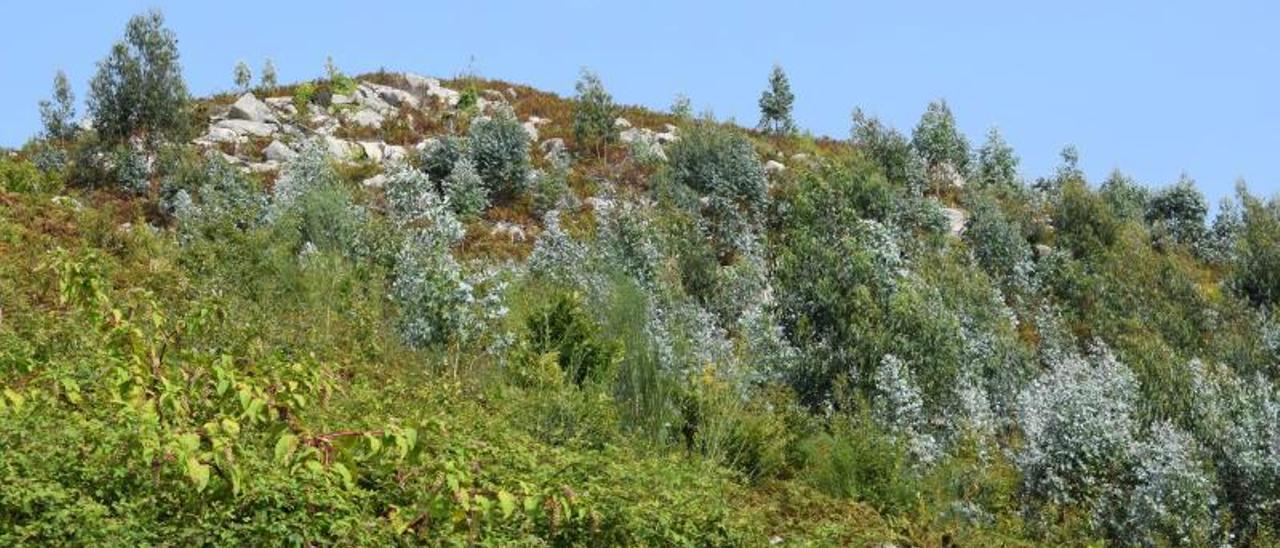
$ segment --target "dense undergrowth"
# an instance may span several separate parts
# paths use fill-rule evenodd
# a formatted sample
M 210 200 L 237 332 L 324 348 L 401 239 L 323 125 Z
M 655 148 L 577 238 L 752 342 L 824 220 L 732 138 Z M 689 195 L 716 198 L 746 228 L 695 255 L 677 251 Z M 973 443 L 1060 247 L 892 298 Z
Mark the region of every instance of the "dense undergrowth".
M 109 133 L 58 122 L 24 148 L 0 157 L 0 544 L 879 545 L 1274 545 L 1280 516 L 1280 331 L 1272 314 L 1280 293 L 1280 206 L 1241 189 L 1210 224 L 1204 199 L 1189 180 L 1153 191 L 1118 173 L 1096 187 L 1084 179 L 1069 148 L 1057 173 L 1028 183 L 998 131 L 974 152 L 943 101 L 930 105 L 910 139 L 857 110 L 847 142 L 797 134 L 788 117 L 793 99 L 780 68 L 773 73 L 760 132 L 692 114 L 684 100 L 667 113 L 614 105 L 598 78 L 586 72 L 573 99 L 469 75 L 444 83 L 462 91 L 457 105 L 405 110 L 368 134 L 408 145 L 430 138 L 408 162 L 388 164 L 329 156 L 319 142 L 303 139 L 280 173 L 246 173 L 213 151 L 182 144 L 228 97 L 185 104 L 185 86 L 165 87 L 180 103 L 113 117 Z M 351 79 L 332 67 L 326 79 L 258 91 L 292 98 L 299 117 L 364 82 L 404 87 L 405 76 L 383 72 Z M 679 138 L 666 144 L 620 139 L 619 127 L 668 125 Z M 549 120 L 534 143 L 519 123 L 534 116 Z M 139 37 L 163 27 L 155 15 L 139 24 Z M 177 74 L 176 52 L 160 48 L 166 70 Z M 127 47 L 102 69 L 131 66 Z M 382 186 L 360 184 L 385 169 Z

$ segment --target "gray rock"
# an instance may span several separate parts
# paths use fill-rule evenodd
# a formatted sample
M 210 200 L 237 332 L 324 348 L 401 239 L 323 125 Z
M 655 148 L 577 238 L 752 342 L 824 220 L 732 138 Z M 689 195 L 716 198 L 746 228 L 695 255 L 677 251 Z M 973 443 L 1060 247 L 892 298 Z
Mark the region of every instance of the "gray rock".
M 388 162 L 401 161 L 407 160 L 408 154 L 407 147 L 395 145 L 383 145 L 383 159 Z
M 1053 248 L 1047 245 L 1043 244 L 1036 244 L 1033 248 L 1034 255 L 1036 259 L 1042 259 L 1048 256 L 1053 252 Z
M 764 164 L 764 168 L 767 173 L 774 174 L 781 173 L 786 171 L 786 166 L 778 161 L 773 160 L 769 160 Z
M 296 156 L 296 152 L 277 140 L 273 140 L 264 150 L 264 156 L 269 161 L 284 162 Z
M 527 121 L 522 123 L 522 127 L 529 136 L 531 141 L 537 141 L 539 136 L 539 132 L 535 123 L 531 121 Z
M 266 162 L 258 163 L 247 163 L 247 169 L 253 173 L 266 173 L 280 170 L 280 166 L 278 162 L 270 161 Z
M 269 105 L 259 100 L 251 93 L 246 93 L 238 98 L 236 102 L 232 104 L 228 113 L 229 118 L 235 120 L 245 120 L 255 122 L 271 122 L 275 121 L 275 117 L 274 113 Z
M 348 117 L 348 122 L 363 127 L 379 128 L 382 124 L 385 116 L 373 110 L 365 108 L 357 111 Z
M 232 131 L 241 136 L 249 135 L 257 137 L 265 137 L 273 135 L 276 131 L 276 127 L 270 124 L 248 120 L 238 119 L 231 119 L 217 121 L 212 127 L 226 129 Z
M 371 83 L 364 83 L 363 85 L 375 92 L 381 100 L 392 107 L 398 108 L 404 106 L 415 108 L 419 106 L 418 99 L 410 92 L 388 86 Z
M 211 143 L 232 142 L 236 142 L 240 140 L 240 136 L 233 130 L 228 128 L 214 126 L 209 128 L 208 132 L 203 139 Z
M 284 114 L 289 117 L 296 116 L 298 111 L 291 98 L 287 97 L 274 97 L 265 99 L 265 102 L 272 108 L 279 112 Z
M 324 143 L 330 155 L 339 160 L 348 160 L 352 158 L 359 147 L 351 142 L 328 135 L 324 135 Z
M 381 162 L 383 159 L 383 146 L 381 142 L 365 141 L 359 141 L 357 144 L 361 149 L 365 158 L 374 162 Z
M 456 106 L 460 98 L 460 93 L 456 91 L 442 86 L 438 79 L 426 77 L 405 72 L 404 76 L 410 88 L 413 92 L 426 97 L 430 97 L 439 100 L 447 106 L 451 107 Z
M 363 107 L 382 113 L 389 113 L 395 110 L 393 106 L 381 98 L 378 90 L 368 83 L 360 83 L 353 97 L 355 103 Z
M 332 94 L 330 100 L 330 105 L 345 105 L 354 103 L 354 99 L 349 96 L 341 94 Z

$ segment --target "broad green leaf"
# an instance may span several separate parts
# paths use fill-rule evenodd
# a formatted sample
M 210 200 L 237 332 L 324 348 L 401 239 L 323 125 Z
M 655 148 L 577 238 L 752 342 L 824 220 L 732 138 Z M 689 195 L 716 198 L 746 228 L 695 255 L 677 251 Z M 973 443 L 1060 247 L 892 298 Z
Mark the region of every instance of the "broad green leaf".
M 515 497 L 511 493 L 499 490 L 497 494 L 498 503 L 504 517 L 510 517 L 516 507 Z
M 203 491 L 209 482 L 210 472 L 210 467 L 202 463 L 193 455 L 186 458 L 186 473 L 188 477 L 199 491 Z
M 287 462 L 289 458 L 297 448 L 299 441 L 296 435 L 290 434 L 285 434 L 275 443 L 274 455 L 277 462 L 283 464 Z

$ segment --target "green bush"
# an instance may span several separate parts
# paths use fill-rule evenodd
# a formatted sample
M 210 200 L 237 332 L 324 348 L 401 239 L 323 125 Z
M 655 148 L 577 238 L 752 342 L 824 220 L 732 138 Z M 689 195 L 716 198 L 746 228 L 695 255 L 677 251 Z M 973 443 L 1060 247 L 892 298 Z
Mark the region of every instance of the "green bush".
M 905 447 L 892 436 L 878 428 L 868 415 L 843 417 L 831 433 L 818 434 L 803 442 L 801 448 L 805 464 L 803 474 L 816 488 L 832 496 L 861 500 L 888 514 L 899 514 L 913 507 L 917 494 L 917 487 L 909 466 Z
M 509 200 L 519 195 L 527 186 L 531 168 L 529 157 L 529 135 L 516 119 L 514 113 L 508 109 L 500 109 L 493 117 L 474 120 L 469 131 L 467 153 L 480 177 L 489 189 L 491 200 Z
M 574 384 L 580 386 L 587 382 L 599 382 L 612 374 L 620 355 L 618 344 L 604 337 L 599 328 L 582 308 L 581 297 L 571 292 L 551 299 L 546 307 L 535 312 L 526 319 L 527 336 L 532 349 L 539 354 L 555 353 L 561 371 Z

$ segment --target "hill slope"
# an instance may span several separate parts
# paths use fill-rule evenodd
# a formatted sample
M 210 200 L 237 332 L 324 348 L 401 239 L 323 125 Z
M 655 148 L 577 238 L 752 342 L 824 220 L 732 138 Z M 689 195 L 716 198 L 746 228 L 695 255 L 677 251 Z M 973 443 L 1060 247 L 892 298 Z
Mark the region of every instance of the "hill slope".
M 1066 155 L 1058 175 L 1028 184 L 997 134 L 972 153 L 944 103 L 931 105 L 911 139 L 858 113 L 849 143 L 744 129 L 707 118 L 615 106 L 589 76 L 574 101 L 505 82 L 378 73 L 352 78 L 332 78 L 195 102 L 185 136 L 110 141 L 90 127 L 67 139 L 43 138 L 0 161 L 0 483 L 0 539 L 9 543 L 571 544 L 712 545 L 815 544 L 1019 545 L 1024 544 L 1270 542 L 1280 513 L 1280 446 L 1273 289 L 1280 208 L 1241 192 L 1239 208 L 1206 227 L 1204 200 L 1189 183 L 1153 192 L 1117 175 L 1095 190 Z

